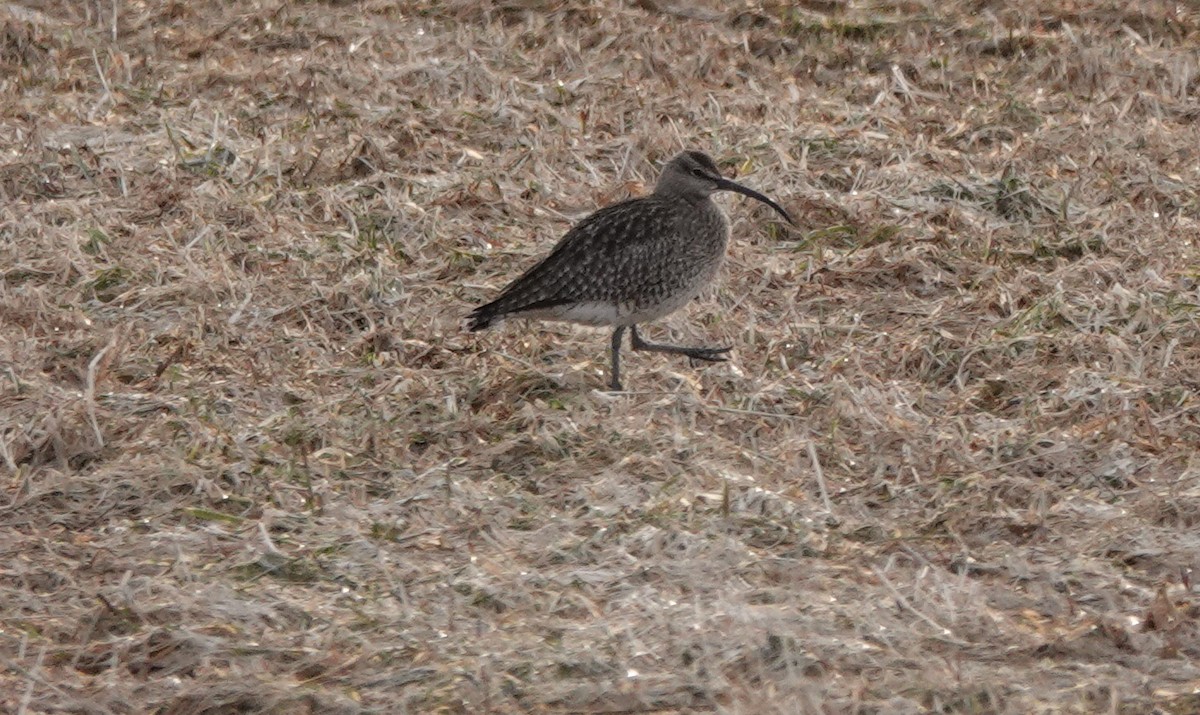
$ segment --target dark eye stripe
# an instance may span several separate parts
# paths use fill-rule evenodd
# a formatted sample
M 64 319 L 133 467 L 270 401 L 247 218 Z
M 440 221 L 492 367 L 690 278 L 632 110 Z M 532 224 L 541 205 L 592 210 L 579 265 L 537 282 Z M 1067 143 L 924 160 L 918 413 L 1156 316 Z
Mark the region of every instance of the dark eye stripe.
M 687 152 L 688 156 L 703 168 L 714 174 L 718 174 L 720 173 L 712 159 L 701 151 L 691 151 Z

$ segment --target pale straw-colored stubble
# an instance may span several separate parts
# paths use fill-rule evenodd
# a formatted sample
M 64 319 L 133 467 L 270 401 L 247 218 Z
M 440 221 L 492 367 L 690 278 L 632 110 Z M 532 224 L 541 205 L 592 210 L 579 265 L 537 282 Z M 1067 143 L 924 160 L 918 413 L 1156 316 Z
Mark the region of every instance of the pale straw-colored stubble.
M 107 4 L 45 8 L 54 25 L 13 15 L 3 35 L 0 186 L 0 436 L 4 469 L 1 710 L 317 711 L 493 712 L 720 708 L 728 712 L 1024 712 L 1186 711 L 1195 682 L 1196 366 L 1196 16 L 1187 6 L 1016 2 L 980 11 L 968 4 L 749 6 L 698 18 L 665 3 L 405 6 L 386 2 L 269 4 L 119 5 L 115 43 Z M 695 370 L 665 356 L 630 355 L 633 395 L 603 396 L 604 340 L 586 327 L 509 327 L 481 338 L 460 333 L 462 315 L 545 249 L 581 214 L 652 186 L 660 159 L 699 145 L 796 214 L 799 232 L 769 236 L 766 207 L 720 198 L 734 224 L 729 258 L 714 290 L 646 332 L 647 338 L 733 344 L 732 363 Z

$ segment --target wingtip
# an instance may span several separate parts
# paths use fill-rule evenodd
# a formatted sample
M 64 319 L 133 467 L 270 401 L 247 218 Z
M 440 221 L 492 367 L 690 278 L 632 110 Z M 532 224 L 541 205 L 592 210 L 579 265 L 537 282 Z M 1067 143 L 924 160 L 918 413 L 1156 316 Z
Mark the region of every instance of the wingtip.
M 489 316 L 485 316 L 480 309 L 476 309 L 466 316 L 466 329 L 471 332 L 476 332 L 488 328 L 491 324 L 493 319 Z

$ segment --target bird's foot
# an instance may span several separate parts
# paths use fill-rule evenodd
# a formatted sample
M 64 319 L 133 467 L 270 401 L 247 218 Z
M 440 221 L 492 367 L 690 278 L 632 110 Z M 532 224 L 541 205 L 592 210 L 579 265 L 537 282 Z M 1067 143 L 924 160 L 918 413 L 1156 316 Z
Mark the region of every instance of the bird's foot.
M 728 360 L 725 354 L 731 351 L 732 347 L 687 347 L 653 343 L 643 340 L 634 327 L 632 334 L 632 339 L 631 343 L 634 350 L 656 352 L 682 355 L 698 361 L 719 362 Z
M 708 347 L 687 347 L 680 348 L 678 354 L 686 356 L 692 359 L 711 362 L 719 362 L 728 360 L 727 354 L 733 348 L 729 347 L 710 348 Z

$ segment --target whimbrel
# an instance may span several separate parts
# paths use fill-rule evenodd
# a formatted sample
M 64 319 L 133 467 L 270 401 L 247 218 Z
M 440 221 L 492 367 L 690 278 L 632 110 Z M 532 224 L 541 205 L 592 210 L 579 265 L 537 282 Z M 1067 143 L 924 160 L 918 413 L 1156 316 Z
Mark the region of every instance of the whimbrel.
M 476 332 L 510 316 L 614 327 L 611 340 L 611 390 L 621 391 L 619 352 L 625 330 L 631 331 L 631 349 L 676 354 L 703 361 L 723 361 L 730 347 L 687 347 L 647 342 L 640 337 L 636 325 L 668 315 L 687 303 L 712 281 L 723 259 L 730 232 L 728 219 L 710 196 L 720 190 L 735 191 L 767 204 L 792 223 L 787 211 L 766 196 L 723 177 L 711 158 L 700 151 L 684 151 L 667 162 L 652 194 L 605 207 L 581 220 L 558 242 L 549 255 L 507 286 L 494 301 L 479 307 L 469 315 L 468 329 Z

